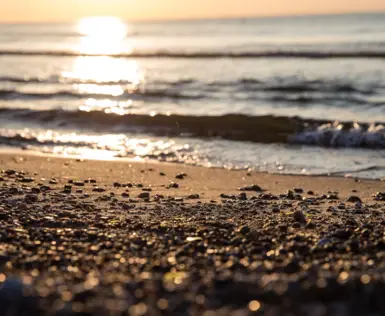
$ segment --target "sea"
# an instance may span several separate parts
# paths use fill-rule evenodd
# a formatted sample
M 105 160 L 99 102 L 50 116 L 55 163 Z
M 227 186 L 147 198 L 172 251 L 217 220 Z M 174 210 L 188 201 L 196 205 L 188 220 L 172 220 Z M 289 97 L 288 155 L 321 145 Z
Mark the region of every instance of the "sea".
M 120 159 L 168 162 L 234 169 L 245 169 L 284 174 L 327 175 L 380 179 L 385 177 L 385 125 L 385 80 L 385 13 L 363 14 L 198 20 L 151 22 L 131 22 L 112 17 L 93 17 L 70 23 L 0 24 L 0 149 L 18 149 L 48 155 L 70 156 L 94 159 Z

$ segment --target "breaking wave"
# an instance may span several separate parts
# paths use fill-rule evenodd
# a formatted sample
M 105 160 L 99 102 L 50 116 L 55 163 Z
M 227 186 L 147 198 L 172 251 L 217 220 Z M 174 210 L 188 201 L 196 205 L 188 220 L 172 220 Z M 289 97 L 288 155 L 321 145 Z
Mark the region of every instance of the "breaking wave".
M 351 147 L 374 148 L 385 148 L 385 125 L 377 123 L 367 124 L 361 124 L 354 122 L 332 122 L 317 120 L 304 119 L 297 117 L 273 116 L 269 115 L 261 116 L 252 116 L 237 114 L 230 114 L 219 116 L 164 115 L 160 114 L 154 116 L 138 114 L 119 115 L 100 111 L 89 111 L 43 110 L 39 111 L 28 109 L 1 108 L 0 113 L 1 120 L 38 125 L 50 128 L 93 130 L 108 133 L 145 133 L 160 136 L 174 137 L 178 136 L 200 138 L 218 138 L 236 141 L 243 141 L 263 143 L 283 143 L 329 147 Z

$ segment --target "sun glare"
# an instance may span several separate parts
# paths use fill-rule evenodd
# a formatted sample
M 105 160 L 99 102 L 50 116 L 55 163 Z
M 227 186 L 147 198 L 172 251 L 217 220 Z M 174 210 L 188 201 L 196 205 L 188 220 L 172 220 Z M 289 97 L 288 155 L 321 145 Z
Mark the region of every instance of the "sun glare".
M 118 18 L 114 17 L 91 17 L 89 18 L 85 18 L 79 21 L 77 28 L 78 32 L 83 35 L 80 40 L 80 44 L 75 48 L 82 53 L 88 54 L 103 55 L 118 54 L 122 52 L 128 53 L 132 51 L 132 49 L 127 38 L 128 32 L 128 25 Z
M 90 18 L 85 18 L 79 21 L 78 26 L 78 30 L 82 35 L 92 37 L 113 39 L 116 40 L 120 40 L 126 37 L 128 30 L 127 26 L 121 19 L 114 17 L 88 17 Z

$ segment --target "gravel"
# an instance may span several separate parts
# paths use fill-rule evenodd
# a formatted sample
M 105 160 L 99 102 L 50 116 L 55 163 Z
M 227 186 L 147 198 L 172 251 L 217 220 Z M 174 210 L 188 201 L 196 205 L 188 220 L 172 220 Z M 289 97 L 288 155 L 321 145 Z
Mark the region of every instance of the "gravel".
M 37 192 L 35 183 L 18 181 L 19 170 L 1 172 L 0 202 L 0 315 L 24 316 L 51 315 L 232 315 L 337 315 L 385 315 L 385 239 L 384 235 L 385 209 L 382 199 L 385 194 L 374 194 L 372 203 L 344 203 L 336 197 L 330 200 L 330 193 L 324 192 L 310 198 L 303 198 L 295 192 L 288 191 L 280 195 L 261 193 L 254 195 L 221 193 L 222 203 L 200 201 L 199 193 L 177 198 L 158 194 L 153 186 L 153 193 L 141 192 L 137 198 L 146 200 L 132 200 L 122 195 L 123 185 L 108 185 L 97 191 L 90 180 L 82 180 L 84 193 L 79 194 L 69 188 L 68 194 L 63 194 L 64 179 L 46 180 Z M 50 189 L 42 190 L 50 182 Z

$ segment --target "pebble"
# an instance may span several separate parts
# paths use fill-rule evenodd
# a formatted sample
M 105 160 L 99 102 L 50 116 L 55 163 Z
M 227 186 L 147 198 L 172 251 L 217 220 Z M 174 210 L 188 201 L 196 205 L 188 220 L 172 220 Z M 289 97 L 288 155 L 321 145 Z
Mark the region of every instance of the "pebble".
M 351 195 L 353 196 L 349 196 L 349 199 L 348 197 L 347 202 L 355 203 L 360 202 L 358 203 L 362 203 L 362 200 L 357 196 Z
M 250 191 L 261 192 L 263 191 L 261 187 L 258 185 L 254 184 L 252 185 L 239 188 L 240 191 Z
M 247 194 L 244 192 L 243 192 L 238 195 L 238 199 L 243 200 L 247 200 Z
M 150 197 L 150 193 L 148 192 L 143 192 L 139 194 L 138 197 L 138 198 L 143 199 L 149 199 Z
M 44 190 L 39 186 L 44 195 L 12 179 L 0 188 L 0 244 L 5 250 L 0 255 L 0 315 L 118 315 L 122 314 L 145 315 L 179 315 L 188 313 L 199 315 L 248 315 L 252 312 L 269 315 L 326 315 L 330 312 L 344 316 L 355 310 L 361 315 L 383 315 L 384 280 L 381 276 L 385 266 L 383 230 L 385 226 L 385 220 L 382 203 L 364 204 L 358 213 L 347 204 L 347 211 L 341 212 L 336 209 L 344 203 L 315 198 L 304 201 L 297 200 L 299 195 L 293 192 L 281 196 L 282 200 L 271 194 L 254 195 L 248 200 L 245 191 L 238 195 L 221 194 L 222 203 L 192 202 L 184 204 L 183 199 L 153 195 L 160 203 L 145 203 L 141 200 L 111 199 L 108 194 L 63 195 L 59 190 Z M 140 197 L 149 200 L 150 192 L 141 192 Z M 330 203 L 333 214 L 323 212 Z M 113 191 L 111 183 L 105 190 Z M 385 194 L 377 194 L 381 199 Z M 239 201 L 239 196 L 247 198 Z
M 330 194 L 325 197 L 329 200 L 338 200 L 339 199 L 337 194 Z
M 302 223 L 306 223 L 306 218 L 305 214 L 301 211 L 298 210 L 293 213 L 293 218 L 298 222 Z
M 24 177 L 20 179 L 20 182 L 25 183 L 29 183 L 34 182 L 34 179 L 32 178 Z
M 43 185 L 41 187 L 40 185 L 40 190 L 44 192 L 47 191 L 51 190 L 51 188 L 49 186 Z
M 41 193 L 41 192 L 40 188 L 39 188 L 33 187 L 35 188 L 31 188 L 31 192 L 37 194 Z
M 178 179 L 183 179 L 188 175 L 184 173 L 180 173 L 178 174 L 177 174 L 175 178 Z
M 107 191 L 106 190 L 106 189 L 99 187 L 95 187 L 95 189 L 94 187 L 92 191 L 95 192 L 99 192 L 99 193 Z
M 248 234 L 251 230 L 249 226 L 242 226 L 241 228 L 240 226 L 239 232 L 244 235 Z

